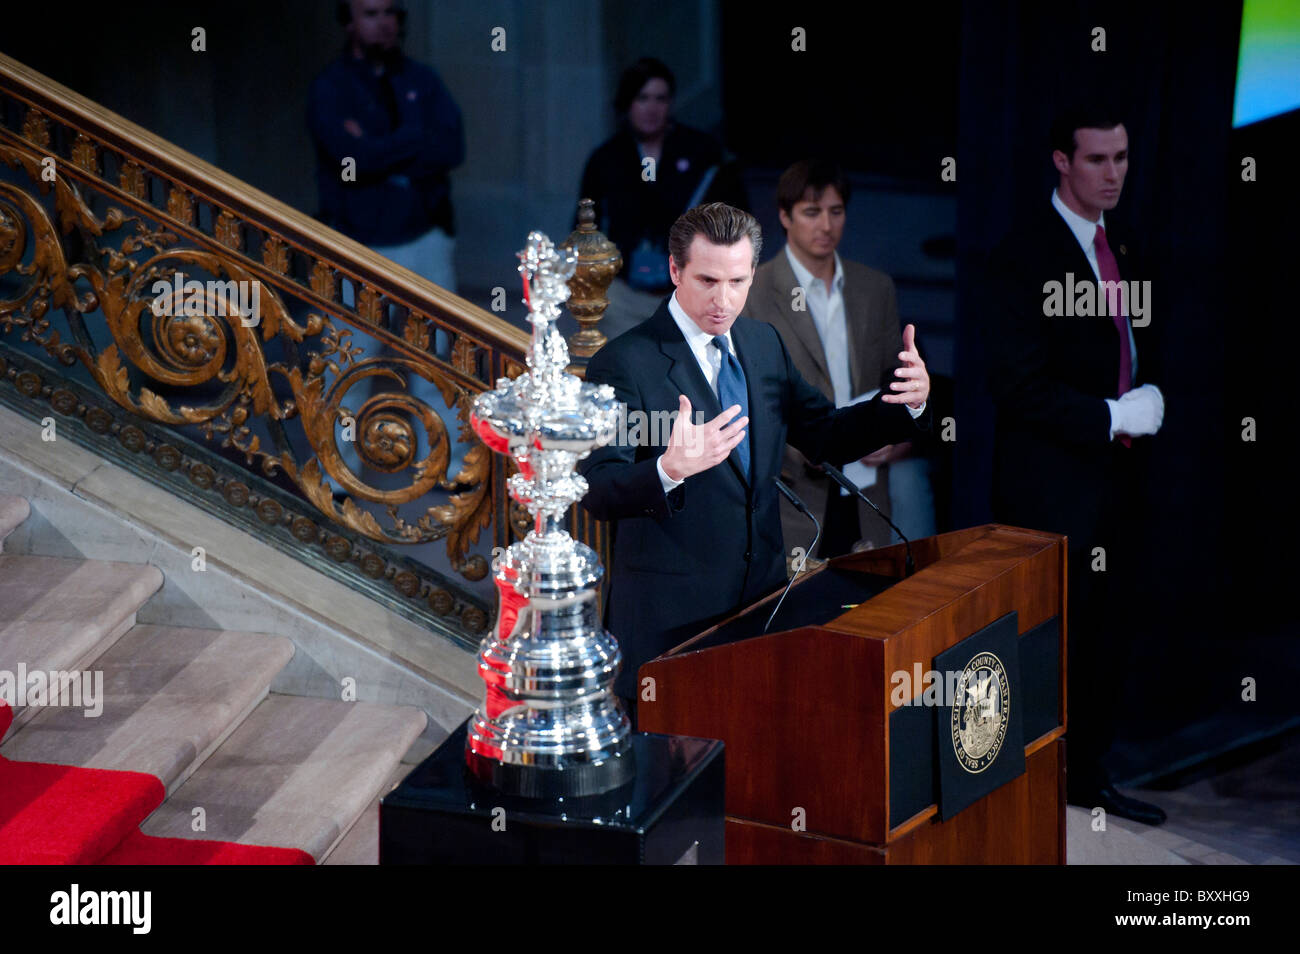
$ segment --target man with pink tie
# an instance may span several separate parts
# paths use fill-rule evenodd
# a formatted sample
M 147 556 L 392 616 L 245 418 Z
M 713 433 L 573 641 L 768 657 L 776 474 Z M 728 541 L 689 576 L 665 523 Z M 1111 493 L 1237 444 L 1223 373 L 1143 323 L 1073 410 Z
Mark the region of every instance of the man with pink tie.
M 1015 227 L 990 258 L 988 383 L 997 409 L 992 490 L 994 517 L 1002 522 L 1069 535 L 1067 792 L 1072 803 L 1156 825 L 1166 817 L 1158 807 L 1124 796 L 1115 790 L 1104 764 L 1127 674 L 1127 645 L 1136 628 L 1133 602 L 1123 595 L 1138 590 L 1142 572 L 1135 544 L 1141 519 L 1134 502 L 1150 447 L 1163 422 L 1164 398 L 1157 385 L 1159 350 L 1153 338 L 1165 317 L 1152 310 L 1149 275 L 1141 264 L 1132 236 L 1115 215 L 1128 167 L 1128 134 L 1117 115 L 1094 106 L 1066 112 L 1053 124 L 1051 158 L 1058 175 L 1057 189 L 1030 220 Z

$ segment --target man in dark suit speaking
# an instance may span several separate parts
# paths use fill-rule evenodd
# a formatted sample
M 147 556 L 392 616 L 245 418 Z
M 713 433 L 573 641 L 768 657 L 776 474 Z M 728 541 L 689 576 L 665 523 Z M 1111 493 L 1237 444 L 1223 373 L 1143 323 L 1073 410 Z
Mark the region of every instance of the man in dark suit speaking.
M 839 464 L 913 437 L 924 425 L 930 378 L 914 346 L 914 329 L 909 324 L 891 390 L 870 401 L 839 410 L 800 375 L 774 327 L 741 316 L 761 249 L 761 229 L 752 215 L 718 202 L 690 209 L 677 220 L 669 234 L 670 276 L 677 289 L 650 318 L 608 344 L 590 360 L 586 380 L 611 385 L 629 412 L 628 436 L 594 452 L 578 465 L 590 488 L 582 503 L 594 517 L 613 522 L 613 551 L 606 625 L 622 646 L 625 660 L 614 691 L 634 699 L 639 666 L 787 581 L 776 485 L 787 441 L 813 460 Z M 636 426 L 636 422 L 678 411 L 666 443 Z

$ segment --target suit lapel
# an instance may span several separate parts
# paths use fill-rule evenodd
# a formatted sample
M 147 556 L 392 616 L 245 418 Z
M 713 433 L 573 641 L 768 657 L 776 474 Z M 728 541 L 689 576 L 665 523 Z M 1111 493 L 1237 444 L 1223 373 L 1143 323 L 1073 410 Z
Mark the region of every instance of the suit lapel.
M 1119 220 L 1115 221 L 1115 233 L 1111 248 L 1115 254 L 1121 280 L 1128 282 L 1138 282 L 1151 277 L 1144 272 L 1146 264 L 1140 257 L 1132 244 L 1133 234 L 1125 226 L 1124 221 Z M 1133 335 L 1134 346 L 1151 343 L 1148 333 L 1150 315 L 1148 310 L 1141 325 L 1132 322 L 1132 308 L 1130 307 L 1130 325 Z M 1150 300 L 1144 296 L 1143 303 L 1146 309 L 1150 309 Z M 1135 370 L 1140 371 L 1140 365 L 1135 364 Z M 1138 381 L 1144 380 L 1139 373 Z M 1108 239 L 1111 232 L 1108 227 Z M 1134 355 L 1135 363 L 1138 358 Z
M 1128 281 L 1134 279 L 1133 268 L 1133 261 L 1127 239 L 1128 232 L 1122 221 L 1112 218 L 1106 229 L 1108 242 L 1116 259 L 1120 274 L 1121 280 Z
M 705 421 L 711 420 L 722 412 L 719 400 L 701 370 L 699 364 L 672 316 L 665 302 L 652 320 L 657 322 L 656 329 L 662 352 L 673 362 L 667 377 L 691 402 L 693 412 L 702 412 Z M 732 340 L 746 377 L 747 395 L 750 406 L 751 423 L 748 429 L 751 452 L 751 475 L 754 462 L 758 458 L 755 452 L 756 436 L 753 427 L 755 400 L 753 388 L 754 377 L 744 357 L 737 333 L 738 322 L 732 326 Z M 734 448 L 728 459 L 728 465 L 742 485 L 747 485 L 741 466 L 739 454 Z
M 868 344 L 872 339 L 871 332 L 865 325 L 869 322 L 873 324 L 883 320 L 883 315 L 868 311 L 867 289 L 850 278 L 847 267 L 845 268 L 843 295 L 844 316 L 850 375 L 850 398 L 879 386 L 879 381 L 867 382 L 870 376 L 865 365 L 868 359 Z M 865 315 L 862 327 L 849 316 Z M 885 356 L 885 362 L 893 362 L 897 360 L 893 355 Z M 867 334 L 867 341 L 858 341 L 858 335 Z
M 662 353 L 673 361 L 668 377 L 682 394 L 690 400 L 693 411 L 702 411 L 707 421 L 721 412 L 719 401 L 700 368 L 698 362 L 669 311 L 665 300 L 653 320 L 657 321 L 656 331 L 660 339 Z
M 1053 235 L 1058 246 L 1058 262 L 1066 263 L 1066 271 L 1072 271 L 1077 285 L 1080 281 L 1093 282 L 1097 280 L 1087 256 L 1074 232 L 1055 208 L 1049 208 L 1050 218 L 1055 222 L 1049 234 Z M 1106 354 L 1106 360 L 1113 363 L 1112 380 L 1118 380 L 1119 370 L 1119 343 L 1118 332 L 1111 320 L 1087 321 L 1079 326 L 1080 330 L 1097 350 L 1097 354 Z M 1121 279 L 1125 279 L 1126 254 L 1119 253 L 1116 246 L 1123 243 L 1119 238 L 1123 233 L 1122 227 L 1118 228 L 1116 237 L 1111 235 L 1111 226 L 1107 226 L 1107 238 L 1112 244 L 1120 269 Z M 1065 274 L 1061 274 L 1055 279 L 1065 281 Z
M 1051 218 L 1055 220 L 1055 228 L 1053 232 L 1064 258 L 1070 260 L 1074 265 L 1067 271 L 1073 271 L 1076 283 L 1083 281 L 1093 282 L 1096 278 L 1086 254 L 1070 226 L 1055 208 L 1050 208 Z M 1061 274 L 1058 280 L 1065 281 L 1065 275 Z
M 816 366 L 829 385 L 830 378 L 821 339 L 806 303 L 807 289 L 804 290 L 805 306 L 801 312 L 793 309 L 792 290 L 798 282 L 784 250 L 775 257 L 772 273 L 774 284 L 769 290 L 793 334 L 793 344 L 804 351 Z M 788 348 L 792 343 L 787 339 Z
M 1106 229 L 1108 242 L 1115 257 L 1121 281 L 1126 283 L 1140 280 L 1139 266 L 1133 249 L 1130 245 L 1131 235 L 1123 220 L 1116 217 L 1109 217 Z M 1144 348 L 1151 343 L 1145 332 L 1148 325 L 1145 321 L 1141 327 L 1132 322 L 1132 304 L 1128 310 L 1133 349 L 1132 358 L 1136 384 L 1144 381 L 1142 374 L 1143 369 L 1138 356 L 1139 347 Z M 1144 299 L 1144 305 L 1149 308 L 1150 302 Z

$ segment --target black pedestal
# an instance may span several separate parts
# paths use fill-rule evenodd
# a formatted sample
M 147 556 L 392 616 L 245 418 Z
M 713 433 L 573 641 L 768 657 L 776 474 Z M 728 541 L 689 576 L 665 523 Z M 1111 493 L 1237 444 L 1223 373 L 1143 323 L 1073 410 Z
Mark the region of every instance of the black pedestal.
M 505 795 L 482 785 L 465 770 L 466 722 L 382 801 L 380 812 L 380 864 L 534 864 L 567 863 L 622 864 L 724 863 L 724 747 L 720 741 L 642 733 L 632 736 L 636 773 L 630 782 L 606 794 L 575 799 L 531 799 Z

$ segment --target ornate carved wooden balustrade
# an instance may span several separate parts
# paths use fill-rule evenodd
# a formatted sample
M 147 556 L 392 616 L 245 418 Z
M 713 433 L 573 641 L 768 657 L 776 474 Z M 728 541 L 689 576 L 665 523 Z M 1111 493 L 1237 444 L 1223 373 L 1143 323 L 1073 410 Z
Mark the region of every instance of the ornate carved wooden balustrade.
M 0 400 L 38 421 L 53 415 L 59 431 L 241 526 L 290 555 L 348 581 L 351 586 L 467 646 L 476 645 L 496 606 L 488 574 L 492 551 L 527 529 L 527 517 L 508 506 L 503 459 L 486 451 L 467 425 L 473 395 L 520 371 L 529 337 L 503 319 L 457 298 L 311 219 L 6 57 L 0 56 Z M 575 512 L 574 533 L 599 547 L 600 527 Z

